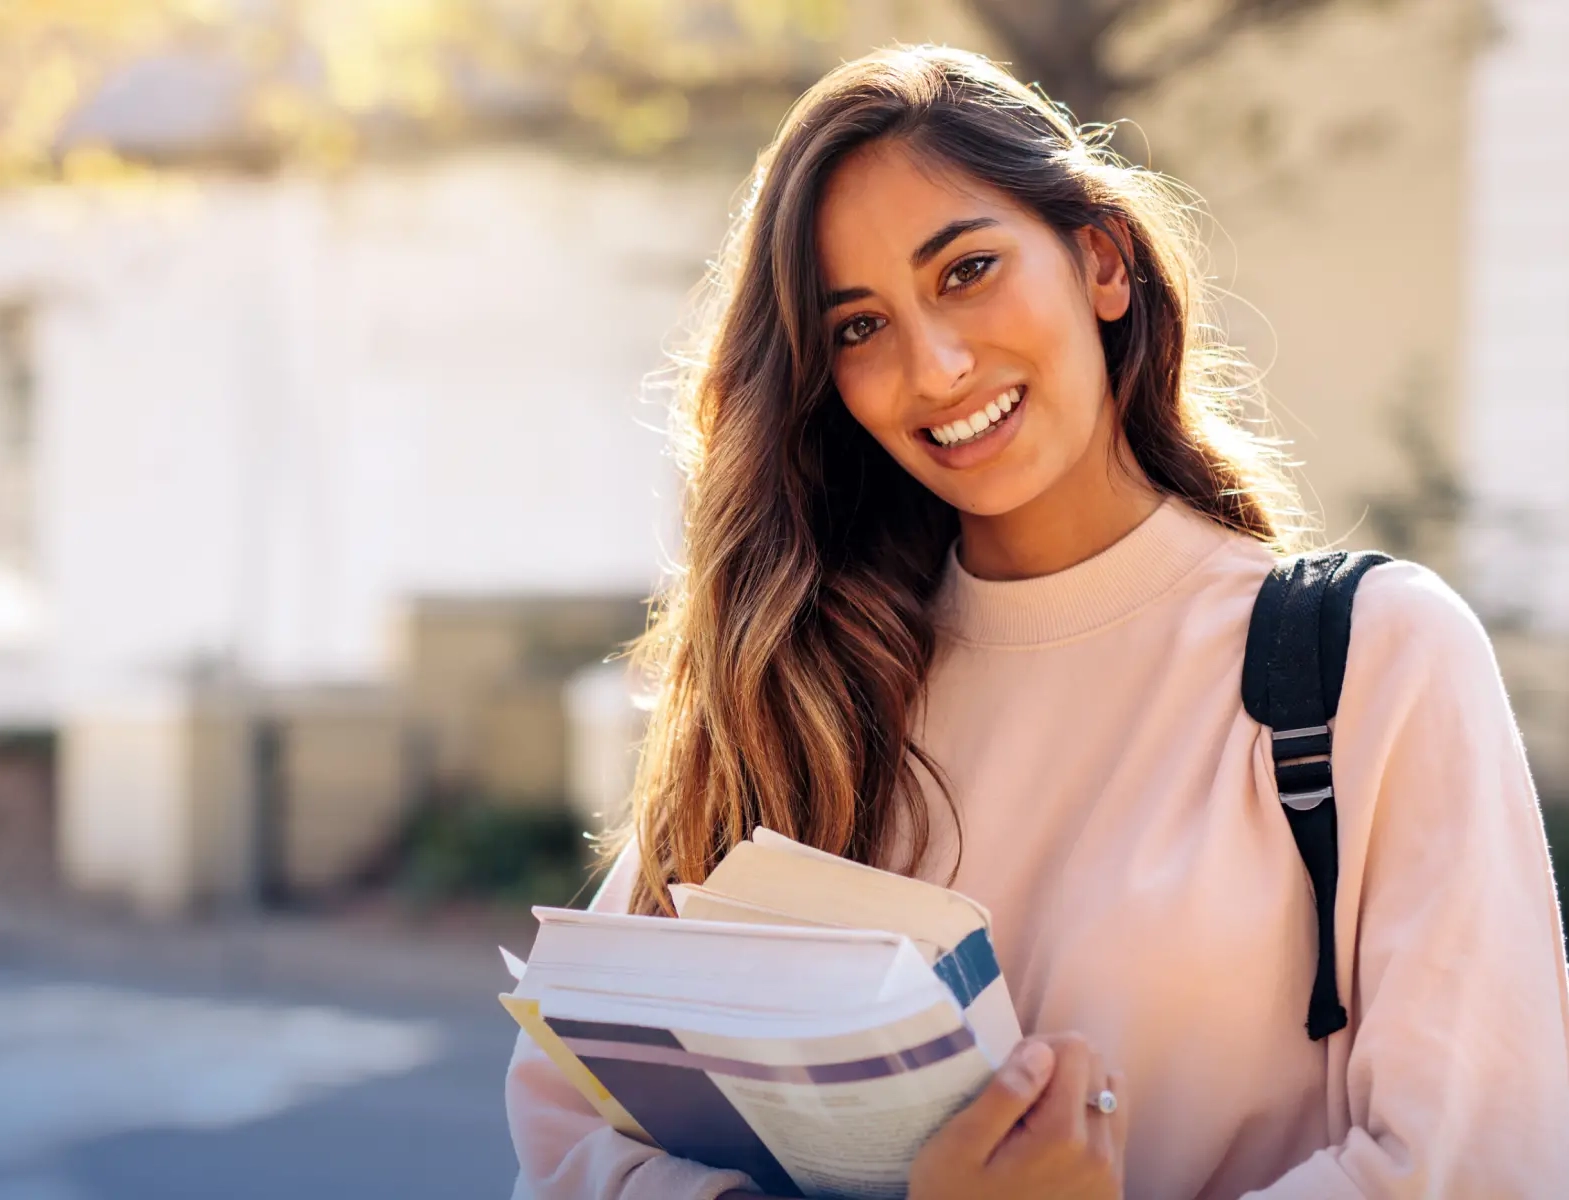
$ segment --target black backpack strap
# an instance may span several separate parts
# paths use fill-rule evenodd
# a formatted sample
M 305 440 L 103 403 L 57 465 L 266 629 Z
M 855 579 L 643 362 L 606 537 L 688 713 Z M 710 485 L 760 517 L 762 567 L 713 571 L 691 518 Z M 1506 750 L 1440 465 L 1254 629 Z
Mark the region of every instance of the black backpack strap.
M 1334 551 L 1294 556 L 1278 563 L 1263 584 L 1255 602 L 1246 645 L 1242 682 L 1243 703 L 1250 717 L 1271 730 L 1275 777 L 1283 808 L 1313 887 L 1318 929 L 1318 961 L 1307 1017 L 1308 1036 L 1316 1041 L 1347 1026 L 1347 1015 L 1337 992 L 1334 916 L 1338 868 L 1337 824 L 1331 765 L 1332 740 L 1328 722 L 1336 715 L 1345 670 L 1354 593 L 1364 572 L 1390 558 L 1375 552 Z

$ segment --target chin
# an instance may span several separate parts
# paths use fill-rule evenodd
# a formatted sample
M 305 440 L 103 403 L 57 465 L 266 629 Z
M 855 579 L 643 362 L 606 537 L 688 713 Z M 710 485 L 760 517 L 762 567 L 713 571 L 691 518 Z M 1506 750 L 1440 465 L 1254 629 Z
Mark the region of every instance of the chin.
M 961 513 L 984 518 L 1002 517 L 1028 506 L 1055 489 L 1071 474 L 1072 459 L 1061 454 L 1060 447 L 1016 444 L 1006 448 L 999 459 L 964 472 L 946 472 L 945 476 L 922 480 L 929 489 Z
M 1050 488 L 1050 482 L 1035 486 L 998 482 L 997 486 L 985 486 L 968 489 L 945 498 L 961 512 L 980 517 L 1002 517 L 1027 506 Z

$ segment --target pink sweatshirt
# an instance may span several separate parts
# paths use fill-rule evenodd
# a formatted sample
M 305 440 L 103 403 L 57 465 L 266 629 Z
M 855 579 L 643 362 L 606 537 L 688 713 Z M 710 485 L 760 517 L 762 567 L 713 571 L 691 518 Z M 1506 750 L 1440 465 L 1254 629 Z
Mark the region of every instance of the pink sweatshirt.
M 1054 575 L 1014 582 L 982 582 L 950 560 L 938 604 L 942 636 L 919 738 L 947 773 L 962 814 L 965 847 L 953 886 L 990 908 L 999 957 L 1026 1032 L 1083 1031 L 1125 1075 L 1130 1118 L 1125 1195 L 1136 1200 L 1333 1200 L 1340 1197 L 1569 1198 L 1569 992 L 1554 888 L 1533 781 L 1486 635 L 1464 603 L 1429 570 L 1401 562 L 1373 568 L 1359 587 L 1333 757 L 1339 820 L 1338 980 L 1350 1027 L 1315 1044 L 1303 1029 L 1316 949 L 1311 890 L 1273 784 L 1267 737 L 1240 705 L 1240 672 L 1251 605 L 1272 560 L 1268 551 L 1172 500 L 1103 554 Z M 507 1109 L 522 1171 L 516 1195 L 537 1200 L 709 1200 L 746 1179 L 657 1153 L 610 1131 L 523 1037 L 508 1074 Z M 935 790 L 928 798 L 937 838 L 920 874 L 943 882 L 954 860 L 953 820 Z M 624 909 L 631 877 L 625 860 L 610 875 L 595 905 Z

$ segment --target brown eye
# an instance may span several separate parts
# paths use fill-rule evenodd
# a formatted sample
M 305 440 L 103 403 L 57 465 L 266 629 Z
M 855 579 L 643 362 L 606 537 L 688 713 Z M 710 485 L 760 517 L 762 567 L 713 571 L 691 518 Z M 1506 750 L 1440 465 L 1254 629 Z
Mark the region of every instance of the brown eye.
M 881 319 L 862 315 L 850 319 L 841 326 L 835 339 L 836 344 L 843 346 L 854 346 L 864 341 L 881 327 Z
M 989 272 L 996 260 L 995 256 L 975 256 L 961 261 L 950 270 L 946 279 L 953 287 L 962 288 L 972 285 Z

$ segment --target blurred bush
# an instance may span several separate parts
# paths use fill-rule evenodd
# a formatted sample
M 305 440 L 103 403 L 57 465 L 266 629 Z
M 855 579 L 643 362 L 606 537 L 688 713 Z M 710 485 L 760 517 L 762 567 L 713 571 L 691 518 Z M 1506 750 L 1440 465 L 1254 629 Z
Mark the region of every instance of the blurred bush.
M 561 906 L 586 903 L 588 892 L 585 886 L 591 855 L 581 818 L 565 805 L 516 807 L 481 794 L 469 794 L 426 807 L 412 819 L 405 833 L 397 880 L 399 890 L 418 906 L 425 907 L 453 900 L 478 899 L 525 907 L 536 904 Z
M 1559 888 L 1559 902 L 1564 915 L 1566 930 L 1569 930 L 1569 803 L 1545 803 L 1543 807 L 1543 814 L 1551 856 Z

